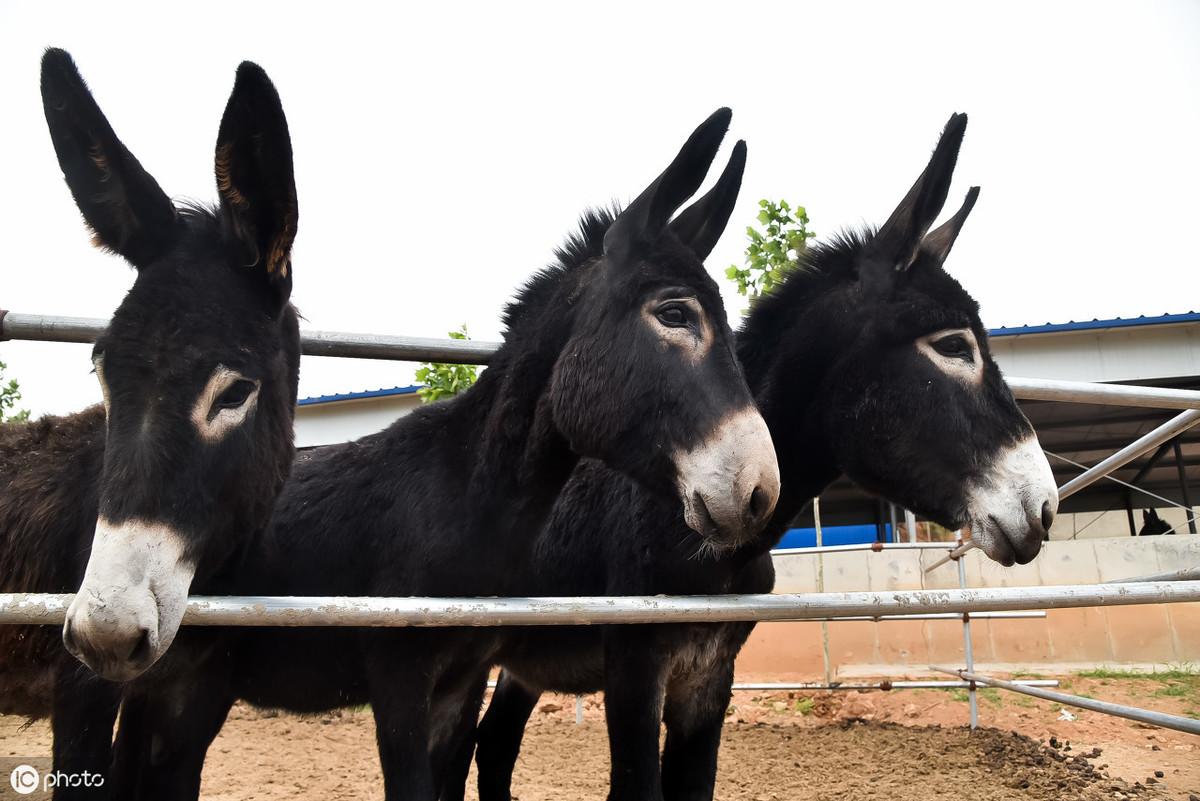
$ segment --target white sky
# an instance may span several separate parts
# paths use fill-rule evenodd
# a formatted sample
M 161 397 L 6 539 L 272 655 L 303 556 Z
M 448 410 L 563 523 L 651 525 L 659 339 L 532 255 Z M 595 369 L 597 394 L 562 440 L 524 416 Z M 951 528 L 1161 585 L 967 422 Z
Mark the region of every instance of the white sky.
M 737 137 L 750 144 L 746 178 L 730 230 L 708 262 L 715 277 L 741 256 L 744 229 L 762 196 L 806 204 L 817 233 L 884 219 L 922 168 L 949 113 L 967 111 L 971 118 L 948 207 L 976 183 L 983 193 L 948 265 L 981 303 L 988 326 L 1184 311 L 1200 306 L 1195 234 L 1200 202 L 1200 2 L 1182 2 L 931 3 L 594 3 L 575 5 L 311 3 L 67 4 L 0 0 L 0 108 L 4 108 L 0 306 L 18 312 L 106 317 L 134 280 L 124 262 L 91 249 L 46 135 L 38 88 L 39 57 L 48 44 L 70 49 L 117 133 L 171 195 L 213 200 L 212 155 L 217 126 L 240 59 L 257 60 L 281 92 L 293 136 L 301 213 L 295 253 L 295 300 L 312 328 L 438 336 L 465 321 L 477 339 L 499 336 L 499 311 L 514 289 L 548 260 L 583 208 L 615 198 L 627 201 L 664 167 L 692 128 L 718 105 L 734 108 L 733 128 L 712 177 Z M 100 399 L 84 346 L 3 342 L 0 352 L 34 412 L 67 412 Z M 301 395 L 411 384 L 411 364 L 310 358 L 302 366 Z M 730 287 L 730 311 L 742 307 Z

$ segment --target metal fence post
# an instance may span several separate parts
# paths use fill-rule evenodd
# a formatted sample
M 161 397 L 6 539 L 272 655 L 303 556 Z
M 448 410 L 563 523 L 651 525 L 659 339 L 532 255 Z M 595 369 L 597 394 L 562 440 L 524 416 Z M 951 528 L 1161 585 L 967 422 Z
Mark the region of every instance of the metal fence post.
M 832 684 L 832 676 L 830 655 L 828 622 L 822 620 L 821 624 L 822 640 L 822 650 L 825 684 L 828 685 Z M 823 548 L 823 534 L 820 515 L 820 500 L 817 496 L 813 501 L 813 508 L 816 542 L 818 549 Z M 824 572 L 823 568 L 824 552 L 819 550 L 817 555 L 818 563 L 817 587 L 819 592 L 824 592 Z
M 970 615 L 970 611 L 963 611 L 962 616 L 963 625 L 964 657 L 967 671 L 974 673 L 973 646 Z M 978 702 L 975 682 L 971 681 L 968 688 L 968 695 L 970 719 L 970 727 L 972 731 L 978 729 Z M 957 560 L 958 573 L 960 589 L 967 589 L 965 566 L 962 555 Z M 961 544 L 962 540 L 961 530 L 956 533 L 956 542 Z

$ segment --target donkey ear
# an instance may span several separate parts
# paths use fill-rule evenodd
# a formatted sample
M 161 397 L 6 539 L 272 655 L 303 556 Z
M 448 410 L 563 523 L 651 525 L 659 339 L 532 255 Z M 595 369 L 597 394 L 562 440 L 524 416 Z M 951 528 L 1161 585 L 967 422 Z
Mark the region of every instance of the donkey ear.
M 298 210 L 289 130 L 278 94 L 264 70 L 252 62 L 243 62 L 238 69 L 235 84 L 220 125 L 216 149 L 215 171 L 222 212 L 249 265 L 258 270 L 274 291 L 281 306 L 289 299 L 292 284 L 291 251 L 297 228 Z
M 170 199 L 118 138 L 94 99 L 69 54 L 64 50 L 52 48 L 45 52 L 41 65 L 41 89 L 45 117 L 61 169 L 77 205 L 94 234 L 95 243 L 122 256 L 140 270 L 154 261 L 174 242 L 176 211 Z
M 921 246 L 921 250 L 933 258 L 939 266 L 943 264 L 948 256 L 966 219 L 975 205 L 980 189 L 976 186 L 970 188 L 961 208 L 948 220 L 926 236 Z
M 670 218 L 679 207 L 699 189 L 728 129 L 732 114 L 729 108 L 721 108 L 716 111 L 693 132 L 676 157 L 661 175 L 653 182 L 620 214 L 607 231 L 604 241 L 605 256 L 612 260 L 623 261 L 628 257 L 636 242 L 656 239 L 666 227 Z
M 898 271 L 906 270 L 915 260 L 923 238 L 944 205 L 967 122 L 966 114 L 954 114 L 950 118 L 927 166 L 908 193 L 874 237 L 873 246 L 876 255 L 886 260 Z
M 744 140 L 739 140 L 736 144 L 727 166 L 712 189 L 699 200 L 680 213 L 670 224 L 672 231 L 703 261 L 708 257 L 725 229 L 736 202 L 745 168 L 747 147 Z

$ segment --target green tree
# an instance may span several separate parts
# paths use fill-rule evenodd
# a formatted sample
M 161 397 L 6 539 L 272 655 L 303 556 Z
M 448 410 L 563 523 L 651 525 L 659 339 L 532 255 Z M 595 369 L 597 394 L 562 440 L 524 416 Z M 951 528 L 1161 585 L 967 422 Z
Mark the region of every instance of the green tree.
M 809 219 L 804 206 L 791 207 L 784 199 L 777 203 L 764 199 L 759 202 L 760 210 L 757 217 L 761 230 L 749 225 L 746 230 L 749 242 L 745 251 L 745 266 L 730 265 L 725 276 L 736 283 L 738 293 L 753 299 L 769 291 L 797 266 L 799 259 L 808 246 L 808 241 L 817 235 L 807 229 Z
M 0 362 L 0 423 L 9 422 L 21 422 L 27 420 L 30 414 L 28 410 L 14 411 L 15 405 L 21 398 L 18 382 L 14 379 L 9 379 L 6 384 L 3 380 L 3 374 L 7 367 L 6 363 Z
M 452 397 L 464 391 L 474 383 L 478 375 L 478 366 L 442 363 L 422 363 L 416 371 L 416 381 L 423 385 L 417 392 L 424 403 L 431 403 L 446 397 Z M 465 323 L 459 330 L 447 332 L 450 338 L 460 340 L 470 340 Z

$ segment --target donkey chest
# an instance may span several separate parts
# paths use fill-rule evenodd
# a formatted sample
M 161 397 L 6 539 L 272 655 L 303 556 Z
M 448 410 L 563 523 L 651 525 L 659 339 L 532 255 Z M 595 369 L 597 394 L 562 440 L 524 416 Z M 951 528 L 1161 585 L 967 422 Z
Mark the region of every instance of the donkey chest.
M 63 659 L 70 659 L 62 648 L 60 628 L 51 626 L 0 626 L 0 714 L 20 715 L 36 719 L 48 716 L 51 712 L 57 668 Z

